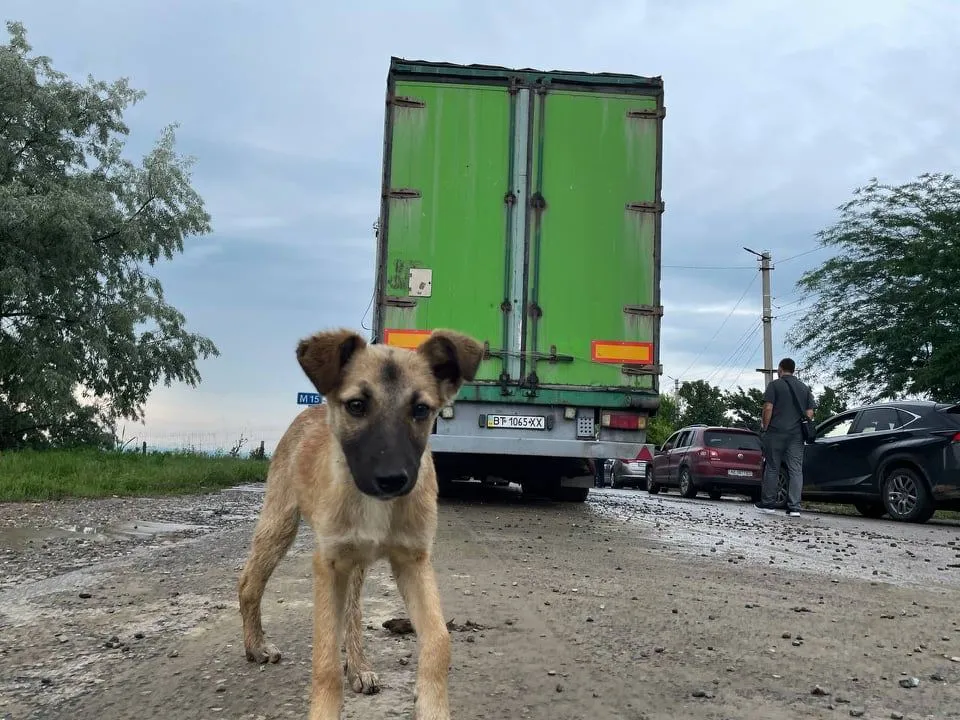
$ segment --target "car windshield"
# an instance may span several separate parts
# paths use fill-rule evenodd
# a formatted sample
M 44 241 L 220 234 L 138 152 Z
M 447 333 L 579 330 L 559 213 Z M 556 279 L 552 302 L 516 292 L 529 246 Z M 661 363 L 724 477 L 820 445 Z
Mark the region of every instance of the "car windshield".
M 762 451 L 760 439 L 756 436 L 748 433 L 717 431 L 708 431 L 704 433 L 704 443 L 706 447 L 711 448 L 737 450 L 741 450 Z

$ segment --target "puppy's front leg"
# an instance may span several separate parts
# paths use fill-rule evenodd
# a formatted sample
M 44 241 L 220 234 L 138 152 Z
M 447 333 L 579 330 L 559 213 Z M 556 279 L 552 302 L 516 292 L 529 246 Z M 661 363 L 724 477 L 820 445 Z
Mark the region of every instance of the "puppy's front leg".
M 418 638 L 419 648 L 416 688 L 416 717 L 420 720 L 449 720 L 450 716 L 448 699 L 447 680 L 450 657 L 450 647 L 449 632 L 443 619 L 435 576 L 429 553 L 399 553 L 389 559 L 401 595 L 405 603 Z
M 309 720 L 339 720 L 343 696 L 343 688 L 339 658 L 339 639 L 350 567 L 344 567 L 318 553 L 314 554 L 313 563 L 314 585 L 314 630 L 312 660 L 312 678 Z

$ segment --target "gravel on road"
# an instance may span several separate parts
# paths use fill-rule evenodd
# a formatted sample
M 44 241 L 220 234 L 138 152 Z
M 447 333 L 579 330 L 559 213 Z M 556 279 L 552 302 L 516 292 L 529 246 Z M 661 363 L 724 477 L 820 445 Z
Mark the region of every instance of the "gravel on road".
M 465 488 L 461 498 L 442 501 L 435 563 L 453 643 L 450 691 L 454 719 L 529 718 L 533 720 L 695 718 L 960 718 L 960 526 L 947 524 L 910 525 L 851 517 L 810 514 L 798 519 L 757 514 L 750 504 L 732 499 L 710 502 L 630 491 L 594 490 L 585 504 L 563 504 L 524 498 L 509 490 Z M 305 527 L 268 585 L 264 603 L 264 627 L 285 654 L 278 665 L 257 666 L 244 660 L 235 585 L 262 497 L 260 485 L 194 497 L 0 505 L 0 718 L 303 718 L 307 707 L 311 637 L 310 530 Z M 417 646 L 385 563 L 369 574 L 364 599 L 365 642 L 383 689 L 376 695 L 355 695 L 345 687 L 345 718 L 411 718 Z

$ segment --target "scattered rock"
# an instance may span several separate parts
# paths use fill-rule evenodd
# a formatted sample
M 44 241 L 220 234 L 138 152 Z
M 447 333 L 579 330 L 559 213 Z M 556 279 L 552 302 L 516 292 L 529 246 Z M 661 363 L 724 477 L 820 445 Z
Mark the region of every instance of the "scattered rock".
M 827 690 L 816 684 L 811 691 L 811 695 L 818 696 L 829 696 L 831 693 Z
M 88 599 L 92 598 L 92 594 L 88 592 L 80 592 L 77 596 L 81 599 Z
M 919 679 L 915 677 L 904 677 L 899 682 L 900 687 L 907 689 L 914 688 L 918 687 L 920 683 Z
M 692 697 L 699 698 L 708 699 L 712 699 L 716 696 L 712 692 L 698 689 L 691 693 Z
M 849 715 L 852 717 L 863 717 L 865 714 L 865 709 L 857 707 L 855 708 L 849 708 Z
M 392 634 L 401 635 L 413 634 L 414 630 L 412 623 L 408 618 L 393 618 L 383 622 L 382 626 Z

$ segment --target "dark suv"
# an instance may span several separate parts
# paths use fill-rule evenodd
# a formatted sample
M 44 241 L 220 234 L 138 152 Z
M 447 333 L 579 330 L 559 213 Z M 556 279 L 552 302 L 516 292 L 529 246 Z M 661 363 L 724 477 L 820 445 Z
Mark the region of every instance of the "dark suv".
M 677 487 L 684 497 L 693 498 L 701 491 L 706 491 L 712 499 L 719 499 L 724 490 L 745 494 L 755 501 L 759 500 L 762 468 L 762 443 L 759 434 L 746 429 L 715 426 L 697 425 L 684 428 L 674 433 L 656 452 L 647 470 L 647 491 L 653 495 L 665 487 Z

